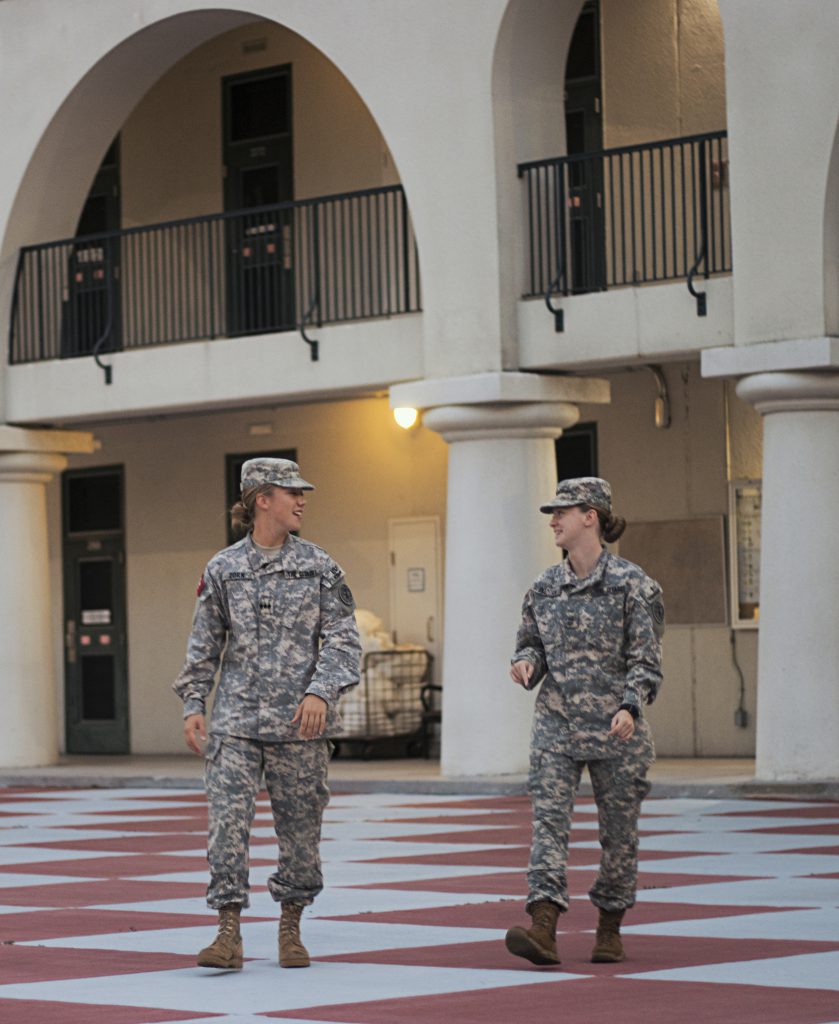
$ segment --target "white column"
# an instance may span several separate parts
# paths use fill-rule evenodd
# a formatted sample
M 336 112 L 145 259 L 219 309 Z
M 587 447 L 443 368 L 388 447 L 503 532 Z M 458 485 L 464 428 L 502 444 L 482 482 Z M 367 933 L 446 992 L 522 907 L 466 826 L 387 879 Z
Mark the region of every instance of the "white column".
M 3 568 L 2 607 L 0 614 L 0 656 L 3 662 L 0 677 L 0 763 L 4 766 L 34 766 L 55 762 L 58 752 L 58 731 L 54 677 L 51 604 L 54 599 L 49 586 L 47 517 L 45 484 L 68 464 L 64 455 L 44 451 L 0 452 L 0 564 Z
M 524 594 L 535 578 L 559 557 L 546 518 L 538 509 L 554 493 L 556 482 L 554 439 L 579 418 L 578 406 L 565 402 L 538 402 L 526 404 L 489 404 L 433 407 L 424 413 L 423 425 L 441 434 L 449 444 L 446 554 L 441 767 L 444 775 L 491 775 L 526 771 L 534 696 L 511 683 L 508 672 Z
M 764 416 L 764 458 L 762 517 L 759 664 L 757 710 L 756 777 L 770 781 L 839 779 L 839 533 L 835 524 L 839 501 L 839 373 L 769 372 L 746 377 L 737 384 L 737 395 L 753 404 Z

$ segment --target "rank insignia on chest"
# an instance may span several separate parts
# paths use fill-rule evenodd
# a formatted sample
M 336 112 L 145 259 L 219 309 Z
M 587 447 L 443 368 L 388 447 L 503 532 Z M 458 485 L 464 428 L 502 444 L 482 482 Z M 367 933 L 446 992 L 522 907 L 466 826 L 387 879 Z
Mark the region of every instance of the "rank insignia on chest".
M 260 612 L 266 612 L 271 613 L 273 605 L 272 599 L 268 598 L 260 598 L 259 603 L 259 608 Z

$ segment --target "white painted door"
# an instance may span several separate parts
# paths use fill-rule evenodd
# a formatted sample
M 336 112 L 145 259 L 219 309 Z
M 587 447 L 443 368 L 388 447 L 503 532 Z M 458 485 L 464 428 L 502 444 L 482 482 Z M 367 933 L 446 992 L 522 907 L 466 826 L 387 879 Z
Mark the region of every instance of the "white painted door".
M 440 524 L 438 516 L 390 519 L 388 525 L 390 560 L 391 629 L 395 643 L 416 643 L 426 648 L 434 656 L 434 680 L 439 679 L 440 661 L 442 649 L 442 598 Z

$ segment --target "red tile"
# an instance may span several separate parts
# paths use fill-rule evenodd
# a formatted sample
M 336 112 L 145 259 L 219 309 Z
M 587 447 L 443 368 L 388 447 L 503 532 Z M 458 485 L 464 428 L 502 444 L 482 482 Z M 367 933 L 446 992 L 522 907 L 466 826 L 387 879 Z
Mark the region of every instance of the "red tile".
M 494 829 L 489 828 L 473 831 L 444 832 L 424 835 L 408 835 L 387 837 L 386 842 L 433 843 L 467 843 L 491 845 L 519 845 L 523 843 L 529 844 L 529 831 L 519 828 L 504 829 L 498 828 Z M 371 840 L 371 848 L 375 849 L 373 844 L 379 840 Z
M 87 877 L 129 877 L 191 871 L 207 871 L 207 862 L 205 857 L 192 858 L 151 854 L 147 856 L 105 856 L 80 860 L 47 861 L 31 863 L 25 862 L 0 866 L 0 886 L 3 873 L 17 873 Z M 267 860 L 263 862 L 251 860 L 252 864 L 274 864 L 276 859 Z
M 131 911 L 76 909 L 58 909 L 4 914 L 0 915 L 0 943 L 15 943 L 56 938 L 198 926 L 212 926 L 214 918 L 204 915 L 169 914 Z
M 418 997 L 309 1008 L 264 1014 L 268 1017 L 347 1022 L 353 1024 L 485 1024 L 489 1021 L 534 1021 L 568 1024 L 615 1024 L 619 1022 L 653 1024 L 672 1024 L 674 1019 L 695 1022 L 735 1022 L 739 1024 L 818 1024 L 836 1018 L 837 1005 L 836 992 L 634 980 L 606 976 L 585 979 Z
M 835 823 L 816 825 L 807 824 L 807 819 L 802 819 L 802 823 L 798 825 L 785 826 L 772 828 L 764 828 L 748 830 L 759 834 L 799 835 L 835 835 L 839 838 L 839 819 Z
M 516 872 L 507 872 L 396 882 L 385 882 L 354 886 L 348 888 L 463 893 L 481 893 L 505 895 L 526 894 L 526 883 L 523 876 Z M 657 890 L 677 887 L 748 880 L 745 876 L 719 876 L 644 872 L 643 884 L 639 884 L 639 890 Z M 580 871 L 568 873 L 569 892 L 572 896 L 585 894 L 594 882 L 596 869 L 590 873 Z
M 88 813 L 104 817 L 138 816 L 163 817 L 193 817 L 202 816 L 206 821 L 207 813 L 206 803 L 204 806 L 171 806 L 150 808 L 134 808 L 124 805 L 117 808 L 109 808 L 87 812 Z
M 63 824 L 55 827 L 57 837 L 63 828 L 82 831 L 98 831 L 109 829 L 124 832 L 153 833 L 193 833 L 205 836 L 207 829 L 207 816 L 194 816 L 166 817 L 160 820 L 134 820 L 134 815 L 127 815 L 116 820 L 104 819 L 95 823 L 75 824 L 70 820 Z
M 414 924 L 420 925 L 506 929 L 515 925 L 529 926 L 530 920 L 525 914 L 523 901 L 504 900 L 464 905 L 367 913 L 337 917 L 341 920 L 356 920 L 373 923 Z M 626 924 L 646 924 L 680 920 L 708 919 L 757 913 L 781 913 L 778 907 L 736 907 L 720 905 L 686 905 L 674 903 L 639 903 L 627 913 Z M 573 900 L 568 912 L 559 918 L 560 931 L 591 930 L 596 926 L 596 911 L 587 899 Z M 783 908 L 784 911 L 801 908 Z
M 519 867 L 526 870 L 529 856 L 529 843 L 518 846 L 504 846 L 484 850 L 455 852 L 440 854 L 415 855 L 399 857 L 376 858 L 373 852 L 370 858 L 365 858 L 365 862 L 370 863 L 410 864 L 421 865 Z
M 431 813 L 421 816 L 407 818 L 403 817 L 382 819 L 385 823 L 394 824 L 411 824 L 460 825 L 464 826 L 481 825 L 491 827 L 511 826 L 530 830 L 532 818 L 530 811 L 517 813 L 500 813 L 477 815 L 451 816 L 440 817 Z
M 0 889 L 0 905 L 36 907 L 83 907 L 104 904 L 135 903 L 152 900 L 187 898 L 205 895 L 206 885 L 198 883 L 184 883 L 124 880 L 117 878 L 63 884 L 50 884 Z M 4 916 L 0 914 L 0 928 Z
M 146 853 L 175 852 L 186 849 L 193 850 L 200 849 L 206 842 L 205 838 L 190 834 L 180 835 L 174 833 L 170 835 L 130 836 L 121 837 L 90 839 L 58 839 L 38 843 L 38 848 L 108 852 Z
M 516 867 L 526 870 L 529 858 L 529 843 L 519 846 L 506 846 L 474 851 L 452 852 L 448 853 L 365 859 L 366 863 L 380 863 L 430 865 Z M 569 851 L 568 864 L 573 867 L 598 863 L 600 856 L 600 847 L 592 849 L 573 848 Z M 674 859 L 685 856 L 684 851 L 649 851 L 641 850 L 641 861 L 645 863 L 656 860 Z
M 742 810 L 732 810 L 716 816 L 723 817 L 776 817 L 827 818 L 834 817 L 839 818 L 839 803 L 833 802 L 820 805 L 815 804 L 804 807 L 788 807 L 763 809 L 759 806 L 759 801 L 755 801 L 754 809 Z
M 195 956 L 164 953 L 129 952 L 98 949 L 93 950 L 12 945 L 8 944 L 0 946 L 0 976 L 5 984 L 38 982 L 97 977 L 186 968 L 195 966 Z
M 839 950 L 839 937 L 835 943 L 823 942 L 730 939 L 637 935 L 623 936 L 628 958 L 621 963 L 592 965 L 590 959 L 594 938 L 593 930 L 572 930 L 558 934 L 558 948 L 563 963 L 556 969 L 568 973 L 606 975 L 636 973 L 692 966 L 771 958 Z M 324 962 L 369 963 L 429 967 L 505 970 L 533 970 L 533 965 L 509 954 L 500 936 L 498 940 L 405 949 L 380 950 L 316 958 Z M 591 928 L 595 924 L 593 916 L 588 923 Z
M 65 1024 L 155 1024 L 159 1022 L 192 1020 L 219 1015 L 162 1009 L 82 1004 L 28 1000 L 13 1000 L 0 998 L 0 1021 L 17 1022 L 21 1024 Z
M 153 793 L 152 799 L 157 803 L 177 802 L 181 803 L 185 802 L 206 803 L 206 796 L 203 790 L 196 790 L 193 792 L 164 793 L 158 790 Z M 146 802 L 151 798 L 144 793 L 133 793 L 133 794 L 122 796 L 121 800 L 128 802 L 132 800 Z

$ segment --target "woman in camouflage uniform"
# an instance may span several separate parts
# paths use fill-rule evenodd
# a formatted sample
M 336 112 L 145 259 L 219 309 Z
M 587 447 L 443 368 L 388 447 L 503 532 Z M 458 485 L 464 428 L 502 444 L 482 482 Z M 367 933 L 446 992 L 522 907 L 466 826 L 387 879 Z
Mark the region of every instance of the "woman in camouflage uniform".
M 652 739 L 642 708 L 654 700 L 661 683 L 661 642 L 665 617 L 660 586 L 636 565 L 609 553 L 602 543 L 616 540 L 625 530 L 625 519 L 613 516 L 610 484 L 601 478 L 587 477 L 561 481 L 554 499 L 540 509 L 550 515 L 556 544 L 567 552 L 567 559 L 545 571 L 526 594 L 510 674 L 514 682 L 529 690 L 542 682 L 534 713 L 529 787 L 533 808 L 533 837 L 528 874 L 527 911 L 532 919 L 532 928 L 512 927 L 505 938 L 508 951 L 538 964 L 560 963 L 555 937 L 558 914 L 568 909 L 567 854 L 574 800 L 583 767 L 587 765 L 598 811 L 601 858 L 599 874 L 589 894 L 600 913 L 592 962 L 615 962 L 625 959 L 619 930 L 624 911 L 634 905 L 637 875 L 637 824 L 641 803 L 649 788 L 646 774 L 655 757 Z
M 257 795 L 263 775 L 270 799 L 279 849 L 277 870 L 268 879 L 269 892 L 282 907 L 279 935 L 279 962 L 282 967 L 309 967 L 309 957 L 299 935 L 300 914 L 323 888 L 319 848 L 322 814 L 328 800 L 327 771 L 330 750 L 329 735 L 341 731 L 337 703 L 341 694 L 358 683 L 361 651 L 352 595 L 339 566 L 319 547 L 292 535 L 300 526 L 310 484 L 301 478 L 297 464 L 284 459 L 262 458 L 246 461 L 241 474 L 242 500 L 231 509 L 233 522 L 248 531 L 244 539 L 213 556 L 202 575 L 186 660 L 173 688 L 184 703 L 184 732 L 187 746 L 199 755 L 205 734 L 205 703 L 222 662 L 206 753 L 205 778 L 209 812 L 208 858 L 211 876 L 207 904 L 219 911 L 219 931 L 213 943 L 198 954 L 198 966 L 241 969 L 243 953 L 239 924 L 241 908 L 249 906 L 248 848 Z

